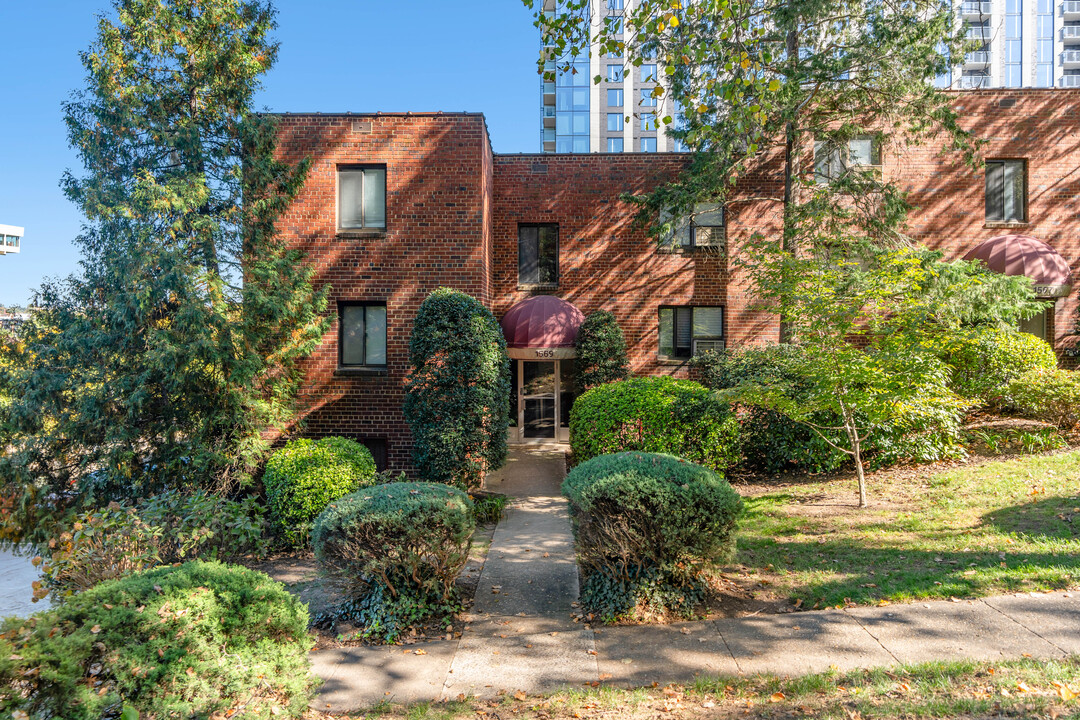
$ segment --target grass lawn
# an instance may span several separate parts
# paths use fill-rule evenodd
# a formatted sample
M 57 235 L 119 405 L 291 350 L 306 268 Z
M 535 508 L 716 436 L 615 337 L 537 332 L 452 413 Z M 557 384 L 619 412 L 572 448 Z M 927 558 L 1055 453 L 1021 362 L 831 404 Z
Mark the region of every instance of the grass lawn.
M 873 474 L 869 480 L 871 507 L 861 510 L 855 506 L 855 480 L 847 477 L 735 488 L 744 494 L 746 510 L 741 520 L 736 570 L 745 582 L 799 603 L 804 608 L 918 599 L 980 596 L 1008 592 L 1080 588 L 1080 450 L 955 466 L 951 468 L 906 468 Z
M 679 720 L 694 718 L 747 718 L 751 720 L 798 718 L 864 720 L 1005 718 L 1010 717 L 1060 719 L 1080 717 L 1080 657 L 1062 661 L 965 662 L 933 663 L 897 668 L 812 675 L 794 679 L 780 679 L 769 676 L 746 678 L 704 678 L 691 685 L 631 690 L 604 688 L 567 691 L 544 697 L 509 695 L 488 702 L 479 700 L 400 707 L 386 706 L 354 717 L 418 720 L 440 720 L 514 718 L 545 720 L 613 718 L 635 720 L 658 717 Z

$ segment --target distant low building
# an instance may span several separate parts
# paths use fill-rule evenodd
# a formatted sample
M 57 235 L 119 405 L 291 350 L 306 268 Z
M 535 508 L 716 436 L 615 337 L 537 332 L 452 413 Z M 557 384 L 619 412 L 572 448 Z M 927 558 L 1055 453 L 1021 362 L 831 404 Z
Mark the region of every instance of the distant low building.
M 0 312 L 0 330 L 13 331 L 30 318 L 29 312 Z
M 20 227 L 0 224 L 0 255 L 19 253 L 21 246 L 21 240 L 24 234 L 24 228 Z

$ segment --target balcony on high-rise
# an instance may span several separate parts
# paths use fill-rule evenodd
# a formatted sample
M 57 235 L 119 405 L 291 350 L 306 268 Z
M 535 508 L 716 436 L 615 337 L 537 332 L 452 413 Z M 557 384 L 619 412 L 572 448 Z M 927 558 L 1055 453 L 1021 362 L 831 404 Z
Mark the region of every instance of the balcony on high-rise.
M 990 17 L 992 2 L 966 1 L 961 3 L 960 10 L 961 16 L 966 19 L 970 18 Z
M 1064 0 L 1063 5 L 1063 16 L 1065 20 L 1076 20 L 1080 19 L 1080 0 Z

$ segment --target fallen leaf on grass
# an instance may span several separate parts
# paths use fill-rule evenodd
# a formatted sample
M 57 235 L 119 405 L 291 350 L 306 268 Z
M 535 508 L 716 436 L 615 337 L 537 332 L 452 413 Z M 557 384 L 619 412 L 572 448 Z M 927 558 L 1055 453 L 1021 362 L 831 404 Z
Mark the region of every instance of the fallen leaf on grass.
M 781 692 L 774 692 L 770 697 L 770 702 L 775 703 L 783 701 L 787 697 Z
M 514 692 L 513 696 L 516 700 L 524 702 L 527 698 L 527 694 L 523 691 L 519 691 Z

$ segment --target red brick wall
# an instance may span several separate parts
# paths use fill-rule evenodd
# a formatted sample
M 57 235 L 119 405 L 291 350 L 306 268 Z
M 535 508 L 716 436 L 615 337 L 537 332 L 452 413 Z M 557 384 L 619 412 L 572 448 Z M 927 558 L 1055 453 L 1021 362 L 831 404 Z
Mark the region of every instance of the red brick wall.
M 884 155 L 885 171 L 910 193 L 909 200 L 918 207 L 910 216 L 910 234 L 919 242 L 944 252 L 947 260 L 959 258 L 982 241 L 998 235 L 1014 233 L 1034 236 L 1052 246 L 1070 263 L 1075 276 L 1080 280 L 1080 91 L 1068 89 L 1003 89 L 955 93 L 954 105 L 961 117 L 961 126 L 986 141 L 981 151 L 984 158 L 1008 158 L 1027 159 L 1028 222 L 1017 225 L 988 225 L 985 221 L 985 171 L 965 166 L 957 153 L 940 154 L 940 142 L 892 149 Z M 1073 343 L 1068 334 L 1073 328 L 1077 310 L 1077 291 L 1055 302 L 1054 343 L 1058 350 Z
M 401 412 L 411 326 L 420 303 L 432 289 L 444 285 L 457 287 L 479 298 L 490 297 L 490 275 L 485 226 L 490 200 L 485 200 L 485 166 L 490 167 L 490 148 L 484 118 L 479 115 L 419 115 L 360 116 L 286 115 L 280 118 L 280 155 L 293 163 L 309 156 L 313 162 L 306 186 L 277 227 L 314 262 L 319 284 L 331 284 L 330 311 L 334 321 L 323 342 L 306 363 L 307 380 L 300 399 L 305 433 L 316 436 L 330 434 L 387 440 L 389 467 L 410 470 L 411 438 Z M 337 302 L 346 300 L 387 302 L 387 372 L 369 376 L 336 374 L 338 357 Z M 387 232 L 369 236 L 344 235 L 336 231 L 336 167 L 350 162 L 387 165 Z M 353 122 L 371 122 L 370 132 L 353 131 Z
M 291 115 L 281 117 L 281 154 L 291 162 L 310 156 L 314 163 L 308 183 L 278 228 L 310 255 L 321 283 L 331 283 L 334 325 L 306 367 L 308 378 L 302 397 L 305 432 L 387 439 L 391 468 L 411 470 L 409 433 L 401 414 L 409 332 L 419 303 L 434 288 L 444 284 L 469 292 L 493 309 L 497 317 L 531 293 L 517 284 L 517 223 L 556 222 L 560 229 L 559 286 L 542 292 L 565 298 L 586 313 L 603 308 L 614 311 L 626 335 L 633 372 L 686 375 L 685 363 L 668 364 L 657 359 L 658 308 L 662 305 L 724 305 L 728 346 L 779 339 L 776 318 L 756 308 L 746 276 L 735 261 L 708 251 L 663 253 L 633 223 L 634 207 L 618 199 L 620 194 L 645 192 L 678 173 L 687 157 L 673 154 L 492 155 L 483 116 L 418 114 L 363 116 Z M 957 258 L 984 239 L 1010 231 L 1033 235 L 1053 245 L 1080 272 L 1080 91 L 1023 89 L 956 93 L 963 125 L 987 140 L 984 156 L 1028 159 L 1028 222 L 1020 227 L 987 227 L 984 221 L 984 172 L 964 166 L 956 154 L 942 155 L 939 142 L 884 148 L 884 173 L 908 189 L 915 206 L 909 229 L 914 238 Z M 384 376 L 337 375 L 337 300 L 384 300 L 388 307 L 388 368 Z M 386 163 L 388 184 L 386 233 L 369 237 L 341 236 L 335 230 L 335 169 L 339 163 Z M 727 210 L 727 246 L 734 257 L 750 234 L 778 232 L 780 206 L 771 199 L 782 195 L 780 168 L 773 157 L 742 182 Z M 1056 337 L 1060 348 L 1078 307 L 1075 294 L 1056 303 Z M 371 122 L 370 133 L 351 129 L 356 120 Z

